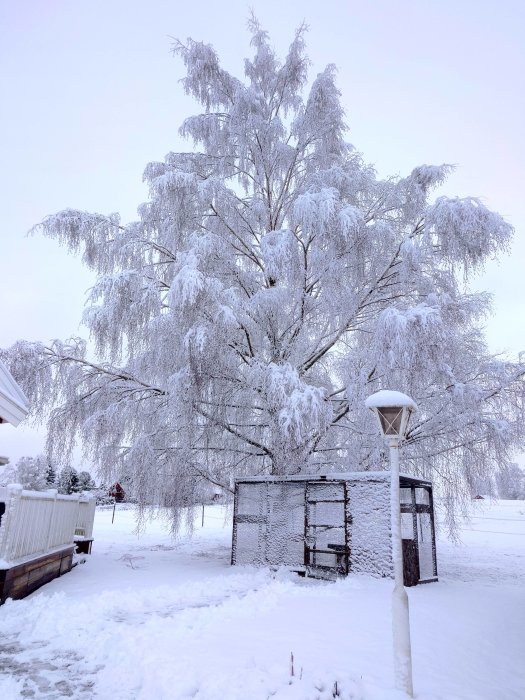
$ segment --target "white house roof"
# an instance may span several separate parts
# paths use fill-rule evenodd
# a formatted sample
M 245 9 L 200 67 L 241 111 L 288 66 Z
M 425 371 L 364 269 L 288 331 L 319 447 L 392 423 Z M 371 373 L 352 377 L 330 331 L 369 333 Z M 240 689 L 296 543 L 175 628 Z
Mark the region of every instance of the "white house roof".
M 22 391 L 13 378 L 5 365 L 0 360 L 0 422 L 7 422 L 16 427 L 27 415 L 29 411 L 29 404 L 27 399 Z

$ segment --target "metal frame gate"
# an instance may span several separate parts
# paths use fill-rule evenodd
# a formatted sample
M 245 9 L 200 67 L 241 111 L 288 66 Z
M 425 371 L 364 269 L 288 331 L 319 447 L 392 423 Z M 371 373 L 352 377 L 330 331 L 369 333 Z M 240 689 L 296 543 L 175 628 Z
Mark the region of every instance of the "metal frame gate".
M 348 499 L 346 482 L 332 480 L 306 481 L 305 496 L 305 558 L 306 574 L 311 577 L 332 579 L 341 576 L 347 576 L 349 569 L 349 557 L 347 511 Z

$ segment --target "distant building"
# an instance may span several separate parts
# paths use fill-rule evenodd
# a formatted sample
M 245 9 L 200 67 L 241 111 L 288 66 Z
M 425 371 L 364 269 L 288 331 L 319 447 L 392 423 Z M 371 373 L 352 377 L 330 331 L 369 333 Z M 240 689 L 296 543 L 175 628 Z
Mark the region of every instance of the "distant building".
M 109 496 L 115 499 L 116 502 L 121 502 L 125 500 L 126 496 L 125 492 L 123 487 L 117 482 L 111 486 L 108 493 Z

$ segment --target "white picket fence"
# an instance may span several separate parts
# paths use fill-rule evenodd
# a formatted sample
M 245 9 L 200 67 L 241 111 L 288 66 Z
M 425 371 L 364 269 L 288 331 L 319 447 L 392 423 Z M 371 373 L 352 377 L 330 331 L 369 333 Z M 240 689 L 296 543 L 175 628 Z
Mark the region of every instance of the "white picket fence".
M 55 490 L 41 492 L 27 491 L 16 485 L 0 489 L 0 504 L 5 504 L 5 511 L 0 520 L 0 569 L 8 568 L 14 564 L 58 550 L 74 543 L 74 539 L 91 539 L 96 500 L 89 495 L 58 495 Z

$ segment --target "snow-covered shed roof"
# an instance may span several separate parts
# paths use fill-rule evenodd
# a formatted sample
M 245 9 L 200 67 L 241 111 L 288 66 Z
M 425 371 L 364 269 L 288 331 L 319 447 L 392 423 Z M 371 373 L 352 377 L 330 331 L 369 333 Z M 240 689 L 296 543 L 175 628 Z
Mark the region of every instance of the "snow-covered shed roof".
M 27 399 L 22 391 L 13 378 L 5 365 L 0 360 L 0 422 L 7 422 L 16 427 L 27 415 L 29 411 L 29 404 Z
M 306 474 L 265 476 L 241 477 L 234 481 L 241 483 L 278 482 L 299 481 L 346 481 L 350 482 L 355 481 L 368 481 L 373 482 L 390 481 L 391 477 L 391 471 L 363 471 L 359 472 L 334 472 L 323 474 Z M 425 479 L 404 474 L 400 474 L 400 481 L 402 485 L 406 484 L 425 485 L 431 486 L 431 482 Z

